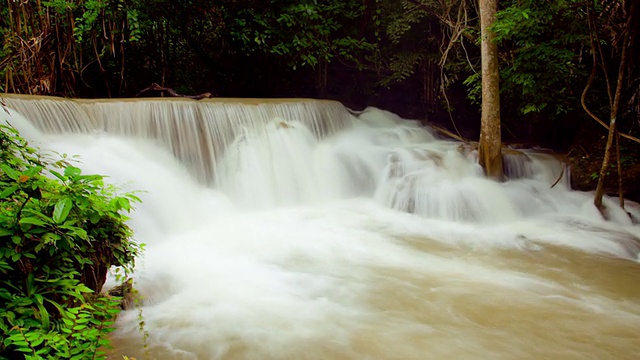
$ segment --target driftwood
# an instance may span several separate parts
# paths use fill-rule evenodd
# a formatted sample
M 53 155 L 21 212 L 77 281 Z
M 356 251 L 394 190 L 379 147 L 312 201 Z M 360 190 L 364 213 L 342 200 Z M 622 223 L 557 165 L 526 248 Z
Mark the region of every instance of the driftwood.
M 156 83 L 152 83 L 150 86 L 140 91 L 136 96 L 137 97 L 146 92 L 151 91 L 155 91 L 166 92 L 169 96 L 174 97 L 182 97 L 198 100 L 215 97 L 210 93 L 208 92 L 197 95 L 186 95 L 180 94 L 171 88 L 161 86 Z

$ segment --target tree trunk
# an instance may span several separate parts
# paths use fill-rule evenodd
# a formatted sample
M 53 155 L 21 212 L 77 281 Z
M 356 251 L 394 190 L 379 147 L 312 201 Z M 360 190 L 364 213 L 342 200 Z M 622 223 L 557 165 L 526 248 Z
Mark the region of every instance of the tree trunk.
M 481 45 L 482 75 L 482 102 L 481 129 L 479 147 L 479 162 L 488 177 L 498 180 L 503 180 L 503 172 L 501 146 L 500 105 L 499 88 L 498 54 L 497 45 L 494 40 L 494 35 L 490 29 L 491 25 L 495 22 L 497 9 L 497 0 L 480 0 L 481 34 L 482 38 Z
M 611 104 L 610 115 L 610 122 L 608 136 L 603 160 L 600 171 L 594 200 L 594 204 L 605 218 L 609 218 L 603 205 L 604 185 L 604 180 L 608 171 L 614 139 L 617 134 L 616 123 L 625 71 L 627 67 L 627 54 L 630 43 L 630 39 L 635 33 L 635 29 L 632 25 L 634 18 L 635 3 L 632 3 L 630 10 L 627 16 L 627 20 L 623 35 L 624 40 L 622 45 L 622 49 L 620 59 L 617 83 L 615 91 L 614 98 Z M 624 206 L 624 202 L 621 200 L 621 206 Z M 623 175 L 619 174 L 620 178 Z

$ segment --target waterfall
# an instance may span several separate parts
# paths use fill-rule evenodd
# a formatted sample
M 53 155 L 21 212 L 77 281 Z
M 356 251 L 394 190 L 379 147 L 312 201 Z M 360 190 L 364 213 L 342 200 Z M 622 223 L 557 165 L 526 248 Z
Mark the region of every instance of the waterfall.
M 191 100 L 170 98 L 141 101 L 101 100 L 96 101 L 10 95 L 6 97 L 7 104 L 31 120 L 37 128 L 48 133 L 100 133 L 127 136 L 154 140 L 167 148 L 194 173 L 199 180 L 211 182 L 217 158 L 237 137 L 249 132 L 261 131 L 262 127 L 271 122 L 285 127 L 289 121 L 299 121 L 311 130 L 315 136 L 322 137 L 335 132 L 349 125 L 349 114 L 343 106 L 336 102 L 302 101 L 277 101 L 249 104 L 245 101 L 229 99 L 220 102 L 212 101 L 195 102 Z
M 570 190 L 568 169 L 553 155 L 530 149 L 505 150 L 505 183 L 498 183 L 484 178 L 473 145 L 442 138 L 420 124 L 374 108 L 355 113 L 332 101 L 221 99 L 198 101 L 167 99 L 113 100 L 74 100 L 6 95 L 11 114 L 8 119 L 40 147 L 79 156 L 84 172 L 104 174 L 126 190 L 144 190 L 130 222 L 137 240 L 148 245 L 134 277 L 144 303 L 140 309 L 149 336 L 147 347 L 153 359 L 493 359 L 590 358 L 633 359 L 640 351 L 640 287 L 636 286 L 640 272 L 640 227 L 608 197 L 612 220 L 604 221 L 592 203 L 592 194 Z M 121 313 L 114 336 L 113 359 L 129 356 L 145 357 L 137 309 Z M 637 218 L 640 214 L 638 204 L 630 203 L 627 211 Z

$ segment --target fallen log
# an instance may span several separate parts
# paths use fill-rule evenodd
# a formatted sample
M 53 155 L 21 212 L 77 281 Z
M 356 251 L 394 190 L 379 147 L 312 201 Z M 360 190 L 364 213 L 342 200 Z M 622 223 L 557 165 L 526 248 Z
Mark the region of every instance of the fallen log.
M 180 94 L 171 88 L 161 86 L 156 83 L 152 83 L 150 86 L 140 91 L 135 97 L 139 97 L 142 94 L 149 91 L 157 91 L 164 92 L 172 97 L 181 97 L 188 98 L 196 100 L 199 100 L 208 98 L 212 98 L 214 96 L 208 92 L 197 95 L 186 95 Z

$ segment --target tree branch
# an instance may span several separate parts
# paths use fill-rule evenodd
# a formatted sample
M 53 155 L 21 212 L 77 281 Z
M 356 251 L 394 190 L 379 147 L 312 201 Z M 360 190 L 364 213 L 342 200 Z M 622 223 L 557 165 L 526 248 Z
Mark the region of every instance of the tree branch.
M 169 96 L 174 97 L 181 97 L 188 98 L 196 100 L 199 100 L 207 98 L 211 98 L 214 96 L 208 92 L 197 95 L 186 95 L 180 94 L 171 88 L 163 87 L 156 83 L 152 83 L 150 86 L 140 91 L 135 97 L 139 97 L 142 94 L 149 91 L 155 91 L 166 92 Z
M 593 59 L 593 65 L 591 73 L 587 83 L 582 93 L 581 98 L 581 103 L 583 108 L 588 115 L 606 129 L 609 130 L 609 126 L 605 123 L 587 107 L 586 100 L 586 95 L 595 77 L 598 65 L 597 54 L 597 50 L 594 43 L 593 34 L 591 40 L 591 47 Z M 624 133 L 618 132 L 621 137 L 628 139 L 635 142 L 640 143 L 640 139 Z

